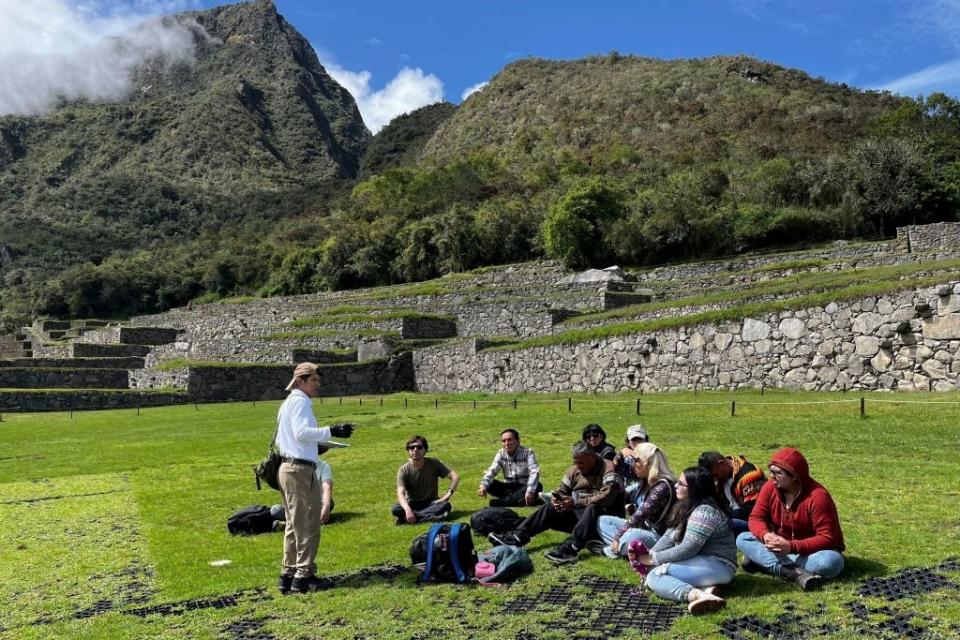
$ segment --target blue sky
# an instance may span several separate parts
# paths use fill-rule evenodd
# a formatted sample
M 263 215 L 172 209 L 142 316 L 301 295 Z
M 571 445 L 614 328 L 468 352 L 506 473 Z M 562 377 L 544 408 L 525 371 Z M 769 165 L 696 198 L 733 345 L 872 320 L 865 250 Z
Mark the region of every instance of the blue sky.
M 886 88 L 907 96 L 940 91 L 960 96 L 960 0 L 805 0 L 735 0 L 671 1 L 641 0 L 612 2 L 493 0 L 485 2 L 350 2 L 324 3 L 313 0 L 276 0 L 277 9 L 307 37 L 325 62 L 341 69 L 370 72 L 370 92 L 380 91 L 405 68 L 418 69 L 442 82 L 444 99 L 458 103 L 467 89 L 490 79 L 508 62 L 528 55 L 563 60 L 612 51 L 661 58 L 683 58 L 742 53 L 803 70 L 814 76 L 863 88 Z
M 565 60 L 610 51 L 661 58 L 684 58 L 743 53 L 802 70 L 812 75 L 866 89 L 886 89 L 909 96 L 940 91 L 960 96 L 960 0 L 699 0 L 622 0 L 614 2 L 491 0 L 484 2 L 434 1 L 368 1 L 274 0 L 279 12 L 310 40 L 325 66 L 357 99 L 368 126 L 375 131 L 397 114 L 442 99 L 457 103 L 472 89 L 487 81 L 511 61 L 528 56 Z M 5 20 L 0 22 L 0 72 L 4 71 L 5 54 L 41 42 L 89 42 L 92 33 L 103 33 L 103 18 L 120 15 L 125 18 L 220 5 L 214 0 L 0 0 Z M 69 54 L 70 60 L 82 60 L 84 56 Z M 55 15 L 58 32 L 49 25 Z

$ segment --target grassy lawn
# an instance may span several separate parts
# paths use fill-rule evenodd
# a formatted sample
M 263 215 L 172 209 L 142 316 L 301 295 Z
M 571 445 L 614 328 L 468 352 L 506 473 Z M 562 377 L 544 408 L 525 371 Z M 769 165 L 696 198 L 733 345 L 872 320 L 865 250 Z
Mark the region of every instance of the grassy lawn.
M 321 574 L 346 576 L 335 589 L 321 594 L 281 597 L 275 591 L 282 545 L 279 533 L 243 538 L 226 533 L 226 516 L 241 506 L 278 501 L 276 492 L 256 492 L 250 466 L 260 459 L 273 432 L 278 402 L 167 407 L 67 414 L 3 414 L 0 487 L 0 638 L 244 638 L 244 625 L 276 638 L 567 638 L 569 620 L 615 601 L 591 595 L 582 582 L 591 575 L 638 584 L 626 563 L 583 555 L 579 564 L 556 569 L 541 555 L 565 535 L 544 533 L 528 545 L 536 572 L 510 588 L 488 589 L 441 585 L 417 588 L 412 570 L 395 577 L 359 574 L 360 569 L 408 563 L 408 542 L 426 526 L 395 527 L 389 515 L 397 468 L 405 459 L 402 442 L 415 432 L 428 437 L 432 453 L 460 472 L 464 480 L 454 500 L 454 515 L 462 522 L 485 502 L 473 493 L 497 446 L 499 429 L 514 425 L 542 462 L 545 487 L 554 488 L 569 460 L 569 448 L 586 422 L 600 422 L 618 445 L 629 423 L 643 422 L 679 472 L 707 448 L 742 455 L 763 464 L 773 450 L 787 444 L 800 448 L 809 458 L 813 475 L 831 490 L 839 508 L 848 547 L 846 572 L 821 593 L 804 594 L 793 585 L 740 573 L 729 587 L 727 610 L 701 618 L 682 615 L 662 637 L 720 638 L 723 621 L 752 615 L 769 622 L 787 611 L 808 616 L 831 637 L 882 637 L 883 605 L 925 627 L 930 638 L 960 636 L 960 590 L 944 589 L 891 602 L 856 595 L 864 579 L 893 576 L 903 568 L 936 566 L 960 550 L 960 485 L 958 481 L 960 396 L 954 394 L 870 395 L 862 419 L 856 395 L 742 393 L 643 396 L 642 417 L 635 416 L 635 396 L 573 396 L 573 412 L 567 410 L 566 396 L 519 396 L 516 410 L 510 397 L 477 395 L 443 396 L 397 396 L 375 399 L 314 402 L 320 421 L 351 420 L 361 425 L 348 448 L 326 454 L 335 471 L 335 523 L 324 528 L 318 560 Z M 500 613 L 506 602 L 559 586 L 573 587 L 572 605 L 513 616 Z M 848 606 L 855 601 L 867 605 L 867 621 L 859 621 Z M 950 580 L 960 583 L 960 573 L 941 571 Z M 730 416 L 730 399 L 737 400 L 736 417 Z M 490 547 L 486 540 L 476 539 L 478 550 Z M 215 560 L 231 560 L 227 566 L 210 566 Z

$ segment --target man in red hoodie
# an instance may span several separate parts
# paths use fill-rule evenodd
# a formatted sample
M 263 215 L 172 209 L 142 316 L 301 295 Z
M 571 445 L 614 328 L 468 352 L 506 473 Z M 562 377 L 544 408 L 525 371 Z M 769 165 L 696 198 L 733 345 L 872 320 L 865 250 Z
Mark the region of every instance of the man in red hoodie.
M 763 572 L 796 582 L 806 591 L 819 588 L 825 580 L 836 577 L 844 569 L 844 560 L 841 554 L 845 547 L 836 507 L 828 491 L 809 476 L 808 462 L 798 450 L 786 446 L 773 455 L 769 466 L 770 478 L 761 489 L 749 518 L 749 531 L 739 535 L 735 543 L 744 556 L 743 569 L 749 572 Z

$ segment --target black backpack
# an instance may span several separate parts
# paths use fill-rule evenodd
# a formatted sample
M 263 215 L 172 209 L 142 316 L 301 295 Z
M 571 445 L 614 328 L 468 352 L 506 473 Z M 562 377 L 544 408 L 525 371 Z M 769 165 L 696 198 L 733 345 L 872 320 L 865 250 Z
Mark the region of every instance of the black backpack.
M 485 507 L 473 513 L 470 519 L 470 525 L 477 534 L 485 536 L 491 533 L 500 533 L 515 530 L 524 519 L 524 518 L 511 509 L 503 507 Z
M 461 523 L 447 524 L 438 523 L 431 526 L 429 531 L 416 537 L 411 543 L 410 552 L 411 561 L 415 565 L 421 565 L 425 568 L 416 582 L 444 582 L 465 583 L 473 581 L 477 559 L 469 527 Z
M 270 508 L 264 505 L 252 505 L 241 509 L 232 514 L 228 519 L 227 524 L 228 531 L 234 535 L 249 535 L 265 533 L 269 532 L 273 530 L 274 517 L 270 514 Z

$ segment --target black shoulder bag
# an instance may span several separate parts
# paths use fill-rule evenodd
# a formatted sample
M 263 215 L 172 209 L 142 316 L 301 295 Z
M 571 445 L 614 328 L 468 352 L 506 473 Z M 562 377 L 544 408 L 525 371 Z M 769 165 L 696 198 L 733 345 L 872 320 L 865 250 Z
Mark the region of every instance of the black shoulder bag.
M 257 465 L 253 466 L 257 489 L 261 491 L 261 480 L 271 488 L 278 491 L 280 490 L 278 478 L 279 468 L 284 458 L 276 448 L 276 440 L 279 430 L 279 421 L 277 422 L 277 429 L 269 446 L 266 457 Z

